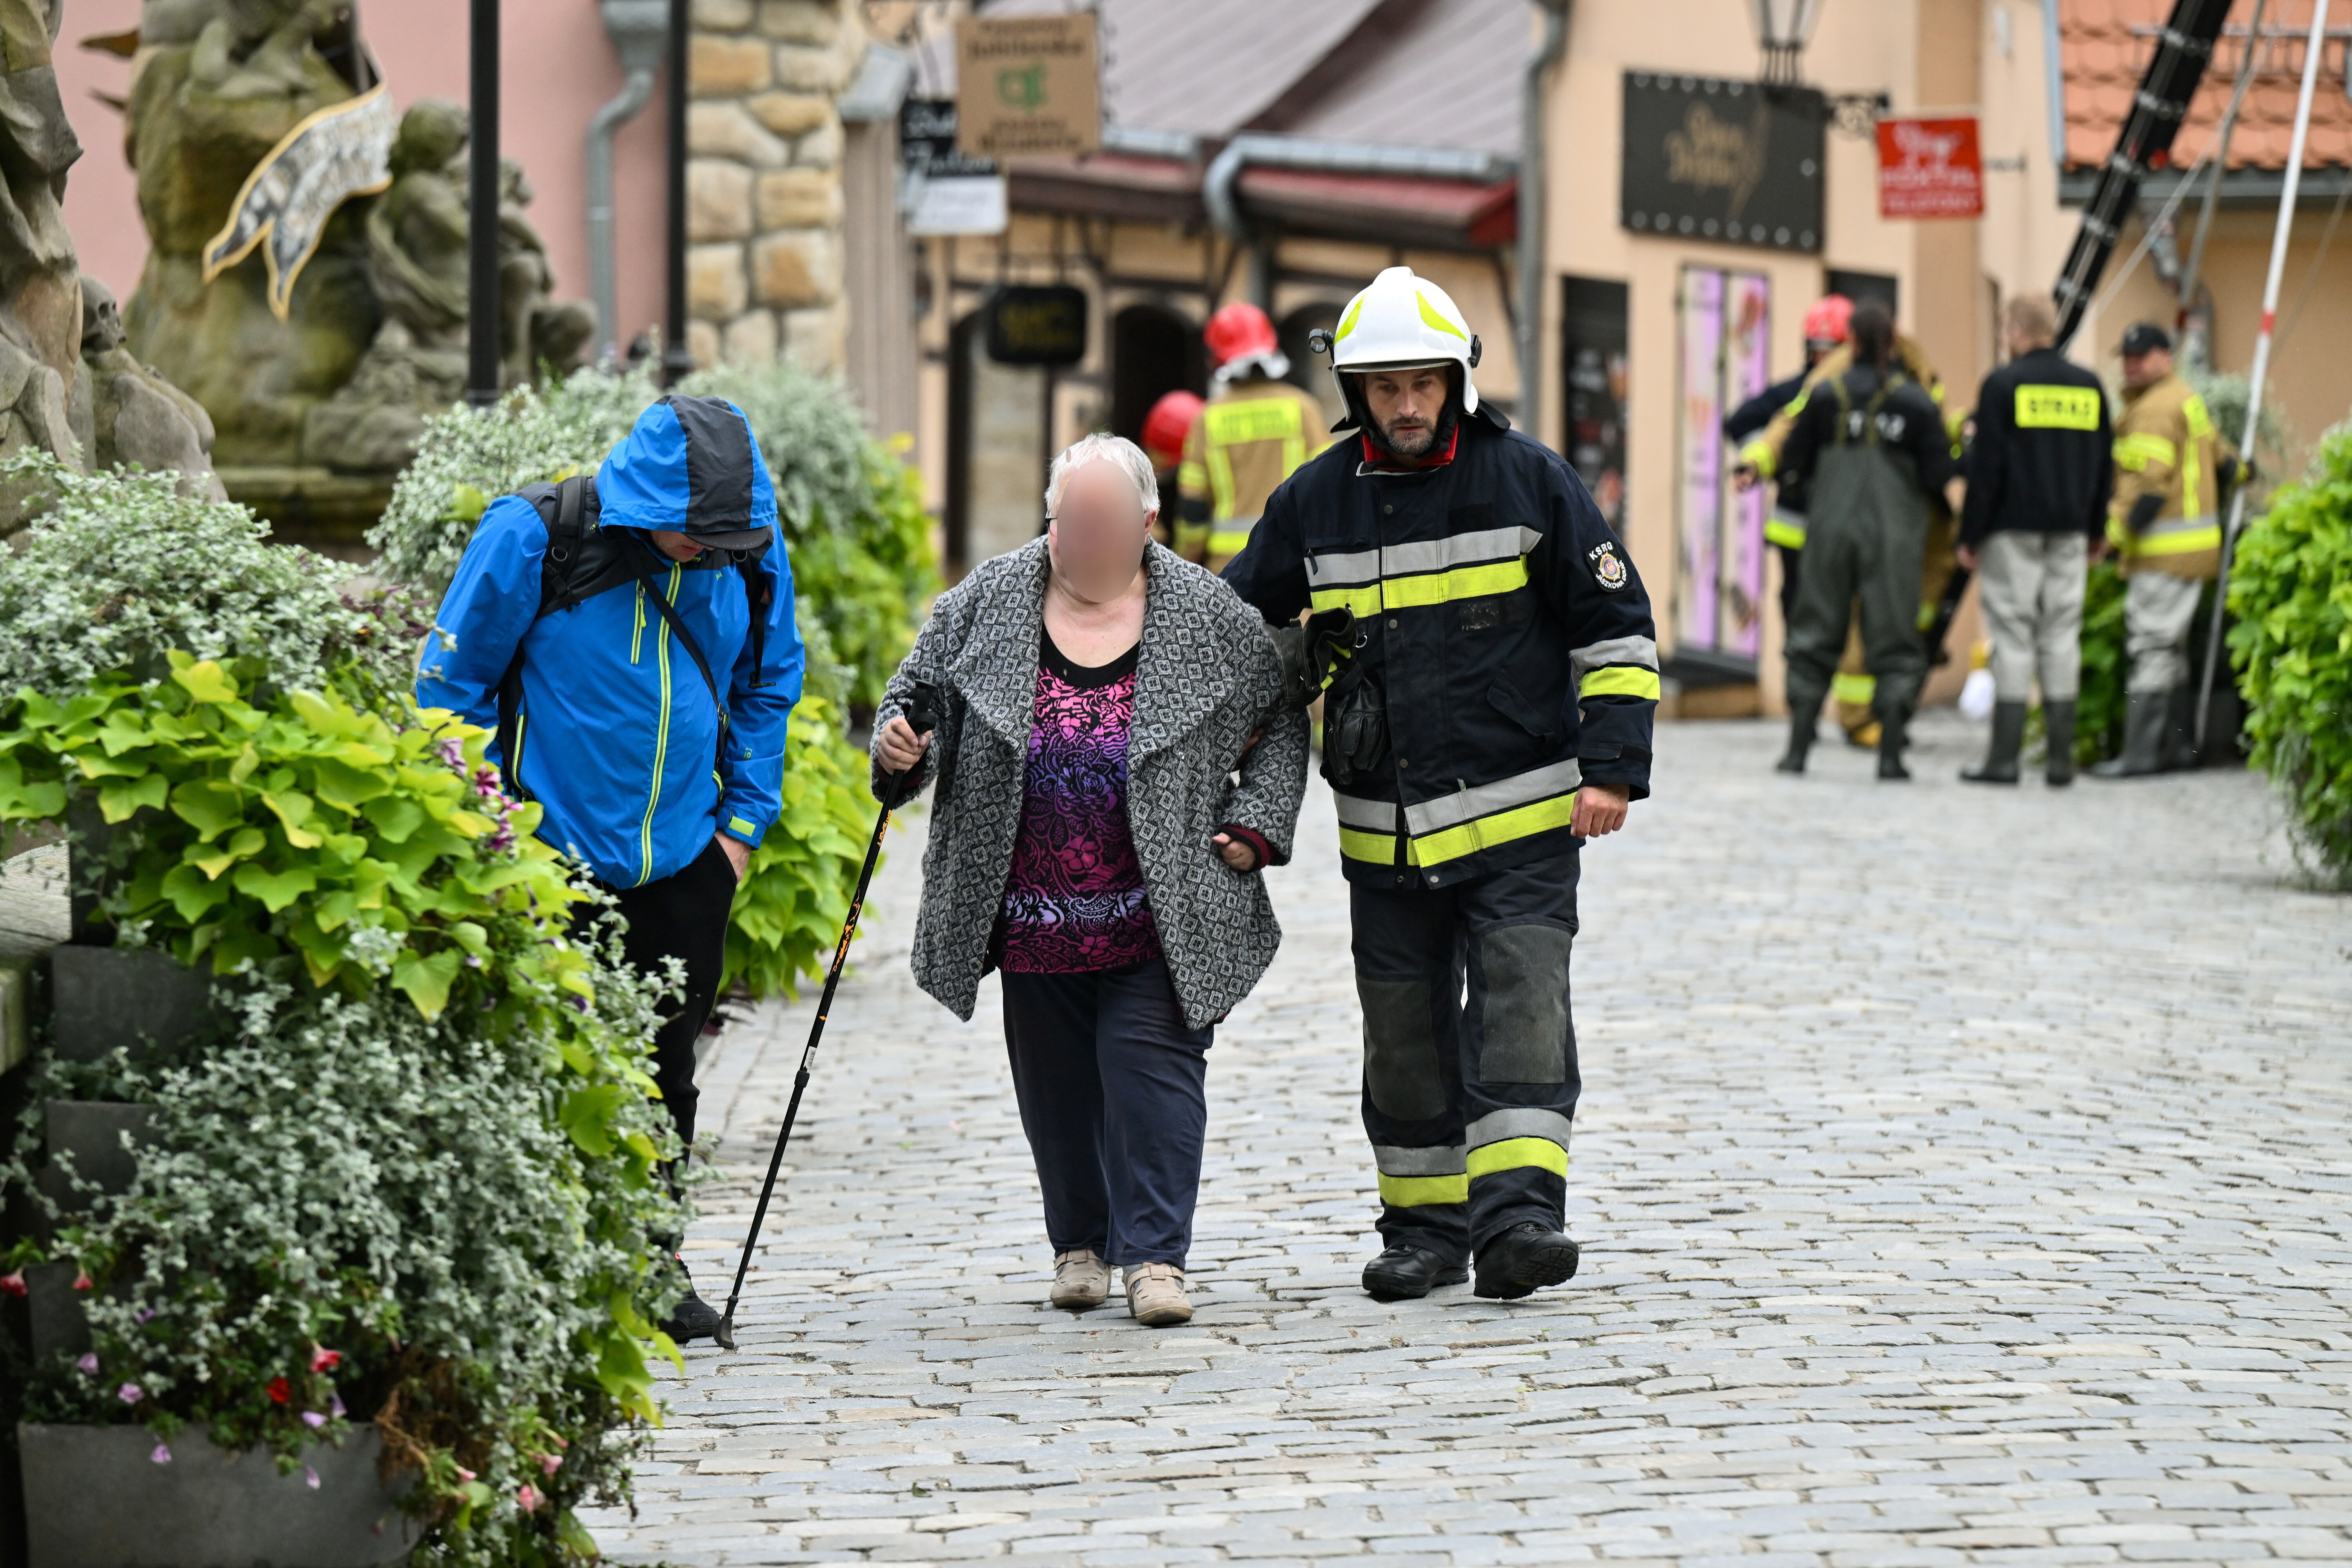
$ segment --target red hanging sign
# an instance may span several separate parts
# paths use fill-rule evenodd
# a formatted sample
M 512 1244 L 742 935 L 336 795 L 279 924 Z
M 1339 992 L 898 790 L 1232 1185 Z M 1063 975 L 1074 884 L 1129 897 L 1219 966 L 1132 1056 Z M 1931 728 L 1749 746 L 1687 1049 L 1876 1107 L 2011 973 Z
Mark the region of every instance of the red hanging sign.
M 1977 217 L 1983 211 L 1981 163 L 1976 117 L 1935 119 L 1884 119 L 1877 122 L 1879 212 L 1885 218 Z

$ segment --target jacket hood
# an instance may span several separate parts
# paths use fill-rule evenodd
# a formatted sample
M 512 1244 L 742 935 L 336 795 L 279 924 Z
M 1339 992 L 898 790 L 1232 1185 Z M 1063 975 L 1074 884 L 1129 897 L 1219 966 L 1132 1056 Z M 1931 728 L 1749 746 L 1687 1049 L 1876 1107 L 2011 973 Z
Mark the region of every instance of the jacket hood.
M 646 409 L 599 468 L 596 484 L 603 527 L 674 530 L 698 536 L 732 534 L 777 526 L 778 515 L 772 482 L 744 414 L 722 397 L 667 395 Z

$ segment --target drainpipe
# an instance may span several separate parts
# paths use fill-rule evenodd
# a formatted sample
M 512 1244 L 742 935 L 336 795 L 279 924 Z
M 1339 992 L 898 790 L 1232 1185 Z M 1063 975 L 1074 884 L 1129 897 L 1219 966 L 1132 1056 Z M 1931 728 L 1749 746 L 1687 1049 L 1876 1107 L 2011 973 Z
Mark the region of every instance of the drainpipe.
M 1244 167 L 1254 165 L 1303 169 L 1334 173 L 1384 174 L 1493 183 L 1511 174 L 1512 160 L 1491 153 L 1465 150 L 1291 137 L 1249 132 L 1234 137 L 1212 162 L 1203 178 L 1202 198 L 1213 226 L 1234 241 L 1254 247 L 1253 288 L 1262 307 L 1270 309 L 1274 273 L 1272 236 L 1255 237 L 1238 208 L 1235 187 Z
M 1570 0 L 1538 0 L 1544 13 L 1542 45 L 1528 65 L 1524 80 L 1517 202 L 1517 258 L 1519 295 L 1517 351 L 1519 387 L 1514 413 L 1518 428 L 1540 443 L 1542 329 L 1547 278 L 1544 226 L 1545 122 L 1543 93 L 1546 79 L 1564 50 Z
M 592 292 L 597 321 L 596 363 L 609 366 L 617 360 L 617 289 L 614 238 L 614 213 L 613 148 L 617 128 L 638 113 L 648 102 L 664 52 L 668 10 L 667 0 L 600 0 L 604 23 L 625 74 L 622 91 L 594 112 L 586 138 L 587 229 Z

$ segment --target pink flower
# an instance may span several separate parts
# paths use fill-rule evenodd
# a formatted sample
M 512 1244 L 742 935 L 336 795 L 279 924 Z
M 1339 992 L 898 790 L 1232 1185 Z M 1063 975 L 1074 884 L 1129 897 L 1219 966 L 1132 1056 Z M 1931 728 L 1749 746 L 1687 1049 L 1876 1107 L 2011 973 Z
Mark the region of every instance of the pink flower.
M 79 1271 L 77 1277 L 73 1282 L 72 1289 L 78 1292 L 86 1292 L 94 1289 L 94 1282 L 86 1271 Z
M 170 1464 L 173 1460 L 173 1456 L 168 1445 L 159 1443 L 151 1453 L 151 1462 L 159 1465 Z
M 331 1415 L 337 1419 L 346 1415 L 346 1408 L 339 1394 L 331 1395 Z
M 28 1287 L 20 1269 L 0 1278 L 0 1290 L 10 1296 L 22 1299 L 28 1295 Z
M 316 1412 L 306 1411 L 301 1414 L 301 1419 L 314 1430 L 323 1426 L 329 1418 L 325 1415 Z
M 94 1352 L 87 1352 L 78 1359 L 75 1364 L 79 1370 L 87 1374 L 95 1375 L 99 1370 L 99 1358 Z
M 456 1473 L 461 1484 L 471 1484 L 478 1479 L 477 1473 L 462 1467 L 457 1467 Z
M 320 1486 L 320 1479 L 315 1469 L 309 1466 L 305 1466 L 304 1470 L 306 1484 L 310 1489 L 318 1489 Z
M 518 1504 L 526 1514 L 534 1512 L 543 1500 L 541 1496 L 532 1485 L 526 1483 L 517 1492 Z
M 136 1383 L 125 1382 L 120 1385 L 116 1394 L 119 1400 L 126 1405 L 136 1405 L 145 1397 L 143 1390 Z
M 540 1461 L 544 1474 L 552 1477 L 560 1468 L 562 1462 L 562 1458 L 556 1455 L 541 1456 Z
M 316 1373 L 333 1370 L 338 1367 L 341 1359 L 341 1352 L 315 1347 L 310 1364 L 310 1370 Z

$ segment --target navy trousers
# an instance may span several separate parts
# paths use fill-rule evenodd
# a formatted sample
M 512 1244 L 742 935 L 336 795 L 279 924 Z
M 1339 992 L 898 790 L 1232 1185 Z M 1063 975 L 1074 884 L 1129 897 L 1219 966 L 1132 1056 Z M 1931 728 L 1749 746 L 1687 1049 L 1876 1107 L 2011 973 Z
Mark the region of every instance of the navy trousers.
M 724 852 L 714 838 L 689 865 L 667 878 L 628 889 L 610 889 L 627 924 L 623 944 L 630 966 L 646 973 L 658 973 L 667 957 L 679 957 L 685 967 L 685 994 L 665 1016 L 655 1037 L 654 1076 L 683 1143 L 692 1145 L 698 1093 L 695 1081 L 696 1047 L 716 999 L 724 963 L 725 939 L 738 879 Z
M 1577 924 L 1578 849 L 1565 847 L 1559 853 L 1440 889 L 1395 890 L 1351 886 L 1352 948 L 1364 1025 L 1363 1121 L 1374 1153 L 1383 1209 L 1378 1226 L 1385 1243 L 1412 1245 L 1457 1261 L 1517 1223 L 1535 1219 L 1556 1230 L 1563 1222 L 1568 1143 L 1581 1084 L 1569 998 L 1570 954 Z
M 1048 1238 L 1055 1253 L 1090 1247 L 1113 1266 L 1164 1262 L 1183 1268 L 1190 1245 L 1205 1132 L 1205 1054 L 1213 1043 L 1213 1028 L 1188 1029 L 1162 961 L 1072 973 L 1003 973 L 1006 1038 L 1019 1108 L 1040 1179 Z

